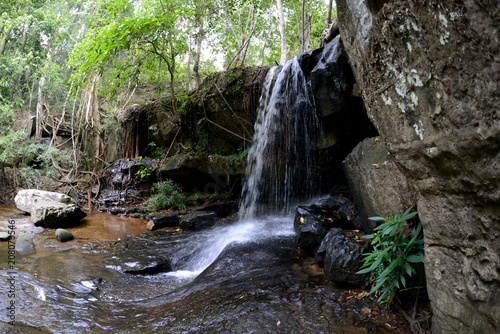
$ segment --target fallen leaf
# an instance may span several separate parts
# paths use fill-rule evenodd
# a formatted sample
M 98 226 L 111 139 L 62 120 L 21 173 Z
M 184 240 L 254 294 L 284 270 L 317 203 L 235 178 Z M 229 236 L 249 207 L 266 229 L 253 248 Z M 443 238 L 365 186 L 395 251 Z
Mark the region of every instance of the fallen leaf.
M 374 165 L 376 169 L 380 169 L 380 163 L 376 163 L 378 164 L 372 164 L 373 167 Z
M 249 254 L 250 253 L 247 253 L 243 254 L 243 256 L 248 256 Z
M 278 327 L 280 325 L 280 321 L 279 321 L 276 323 Z
M 367 307 L 363 307 L 362 310 L 362 311 L 364 314 L 368 314 L 371 313 L 372 310 L 371 309 Z

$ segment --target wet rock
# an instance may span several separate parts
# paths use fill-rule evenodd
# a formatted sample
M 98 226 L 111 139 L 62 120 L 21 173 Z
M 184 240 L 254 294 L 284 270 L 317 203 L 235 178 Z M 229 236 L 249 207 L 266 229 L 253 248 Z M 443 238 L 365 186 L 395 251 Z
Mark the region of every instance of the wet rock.
M 218 218 L 225 218 L 238 211 L 239 207 L 239 202 L 237 201 L 221 201 L 223 202 L 214 203 L 206 205 L 201 206 L 196 210 L 199 211 L 214 211 L 216 214 Z
M 30 212 L 31 216 L 31 219 L 35 226 L 54 228 L 77 223 L 78 221 L 86 216 L 82 209 L 76 204 L 72 198 L 66 195 L 58 193 L 36 190 L 21 190 L 15 197 L 16 206 L 21 210 Z
M 386 217 L 391 214 L 401 213 L 417 202 L 417 193 L 415 188 L 410 184 L 408 179 L 402 174 L 383 142 L 378 138 L 367 138 L 356 146 L 352 153 L 347 156 L 344 163 L 345 174 L 348 180 L 350 190 L 363 221 L 365 231 L 372 232 L 376 223 L 368 219 L 369 217 L 378 216 Z
M 73 239 L 74 237 L 70 231 L 64 229 L 58 228 L 55 233 L 55 235 L 58 241 L 63 242 L 69 241 Z
M 190 231 L 196 231 L 205 229 L 210 228 L 214 226 L 217 220 L 217 216 L 215 212 L 205 212 L 201 211 L 186 215 L 181 218 L 180 226 L 183 230 Z
M 32 236 L 27 234 L 22 234 L 17 238 L 15 246 L 15 250 L 20 251 L 27 251 L 35 248 L 35 247 Z
M 343 48 L 337 46 L 342 41 L 338 37 L 334 41 L 326 45 L 323 50 L 320 60 L 311 72 L 311 84 L 313 89 L 316 107 L 325 117 L 340 111 L 346 107 L 351 96 L 349 86 L 352 86 L 352 73 L 346 57 L 342 52 Z
M 11 235 L 5 232 L 0 232 L 0 241 L 8 241 L 11 237 Z
M 365 276 L 356 274 L 362 264 L 363 254 L 366 248 L 366 246 L 357 242 L 345 234 L 342 229 L 336 228 L 332 228 L 324 238 L 316 254 L 315 258 L 324 268 L 324 273 L 329 280 L 338 285 L 361 285 L 365 280 Z
M 328 223 L 323 220 L 318 219 L 308 210 L 304 207 L 298 207 L 296 210 L 296 215 L 294 221 L 294 227 L 297 233 L 296 239 L 297 241 L 297 246 L 304 251 L 308 253 L 314 252 L 321 242 L 325 236 L 327 232 L 327 227 Z
M 308 254 L 313 254 L 317 250 L 328 231 L 332 228 L 348 229 L 352 230 L 358 228 L 354 223 L 356 215 L 354 208 L 354 204 L 347 198 L 340 196 L 328 196 L 317 201 L 314 205 L 297 207 L 294 222 L 294 227 L 296 234 L 297 246 Z
M 171 262 L 167 259 L 159 259 L 145 266 L 135 269 L 130 269 L 124 270 L 124 272 L 129 274 L 136 275 L 153 275 L 161 273 L 168 272 L 172 271 Z
M 161 228 L 179 226 L 180 220 L 180 218 L 178 214 L 171 214 L 169 215 L 160 216 L 154 217 L 155 216 L 151 217 L 147 224 L 147 229 L 153 231 Z
M 147 171 L 152 169 L 153 161 L 148 159 L 139 159 L 135 160 L 127 159 L 118 159 L 101 171 L 100 181 L 103 188 L 98 199 L 99 210 L 115 214 L 130 212 L 129 206 L 143 202 L 145 197 L 149 197 L 150 185 L 138 179 L 135 175 L 141 170 Z M 151 176 L 145 181 L 151 181 L 153 177 Z

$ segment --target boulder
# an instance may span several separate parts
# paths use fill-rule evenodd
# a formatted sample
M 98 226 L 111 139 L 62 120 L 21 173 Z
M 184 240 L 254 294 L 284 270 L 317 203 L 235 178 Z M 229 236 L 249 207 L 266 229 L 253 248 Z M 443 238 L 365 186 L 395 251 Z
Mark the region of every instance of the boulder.
M 367 138 L 356 146 L 352 153 L 347 156 L 344 162 L 344 170 L 348 181 L 349 187 L 359 213 L 363 220 L 365 232 L 371 233 L 376 224 L 367 218 L 377 216 L 387 217 L 390 214 L 398 214 L 402 213 L 411 206 L 416 204 L 417 200 L 417 191 L 399 169 L 383 142 L 377 137 L 373 138 Z
M 0 232 L 0 241 L 8 241 L 11 237 L 11 235 L 5 232 Z
M 74 237 L 72 233 L 67 230 L 59 228 L 58 228 L 55 233 L 55 235 L 58 241 L 63 242 L 69 241 L 73 239 Z
M 35 248 L 35 247 L 32 236 L 27 234 L 22 234 L 17 238 L 15 246 L 15 250 L 23 252 L 26 251 L 30 250 Z
M 180 221 L 180 217 L 176 214 L 170 214 L 168 215 L 162 215 L 154 216 L 150 217 L 148 222 L 147 225 L 147 229 L 153 231 L 161 228 L 179 226 Z
M 16 205 L 19 209 L 30 213 L 32 223 L 36 226 L 54 228 L 70 225 L 75 223 L 86 216 L 86 215 L 74 201 L 71 197 L 63 194 L 37 190 L 22 190 L 15 196 L 15 201 Z
M 217 220 L 217 216 L 215 212 L 206 212 L 200 211 L 194 213 L 188 214 L 182 217 L 180 224 L 181 228 L 186 231 L 196 231 L 210 228 L 214 226 Z
M 447 1 L 435 0 L 410 2 L 401 0 L 386 1 L 338 0 L 337 4 L 340 33 L 356 76 L 368 114 L 401 172 L 414 183 L 418 191 L 418 210 L 425 237 L 425 267 L 428 291 L 433 311 L 433 333 L 492 333 L 500 331 L 500 241 L 500 115 L 499 111 L 500 99 L 500 40 L 498 36 L 500 17 L 498 1 Z
M 307 254 L 313 254 L 317 250 L 326 234 L 331 228 L 350 229 L 354 229 L 358 228 L 354 224 L 356 214 L 355 213 L 354 204 L 348 199 L 342 196 L 328 196 L 317 201 L 313 205 L 297 207 L 294 220 L 294 228 L 296 232 L 296 241 L 298 247 Z
M 348 236 L 339 228 L 332 228 L 324 238 L 315 256 L 316 261 L 323 266 L 326 277 L 335 284 L 342 285 L 362 285 L 365 281 L 365 276 L 356 274 L 363 262 L 363 254 L 366 248 L 366 243 L 361 243 Z

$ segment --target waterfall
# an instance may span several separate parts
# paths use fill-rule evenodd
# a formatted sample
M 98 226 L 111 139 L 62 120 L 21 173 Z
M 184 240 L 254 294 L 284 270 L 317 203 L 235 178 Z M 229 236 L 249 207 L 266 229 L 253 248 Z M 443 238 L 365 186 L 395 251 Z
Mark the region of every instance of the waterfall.
M 257 213 L 257 204 L 263 204 L 274 212 L 287 213 L 298 200 L 306 200 L 317 193 L 319 179 L 319 175 L 314 168 L 317 164 L 318 154 L 314 147 L 314 141 L 322 132 L 321 124 L 314 105 L 314 100 L 310 85 L 301 67 L 301 60 L 305 57 L 299 55 L 282 67 L 276 66 L 270 69 L 265 80 L 259 106 L 252 147 L 250 148 L 247 160 L 246 177 L 242 192 L 242 197 L 239 214 L 241 219 L 250 219 L 255 217 Z
M 322 136 L 322 126 L 315 107 L 313 95 L 307 78 L 300 64 L 308 64 L 308 54 L 301 54 L 283 66 L 272 67 L 267 74 L 259 104 L 253 143 L 247 158 L 246 179 L 243 187 L 240 208 L 240 221 L 234 225 L 218 227 L 197 235 L 188 246 L 175 252 L 175 256 L 171 260 L 176 271 L 167 275 L 195 277 L 212 263 L 228 244 L 236 242 L 242 243 L 276 237 L 294 235 L 292 220 L 282 215 L 288 214 L 297 202 L 306 201 L 318 194 L 320 178 L 316 169 L 319 157 L 314 143 Z M 274 216 L 269 215 L 259 218 L 258 209 L 261 205 L 267 208 Z

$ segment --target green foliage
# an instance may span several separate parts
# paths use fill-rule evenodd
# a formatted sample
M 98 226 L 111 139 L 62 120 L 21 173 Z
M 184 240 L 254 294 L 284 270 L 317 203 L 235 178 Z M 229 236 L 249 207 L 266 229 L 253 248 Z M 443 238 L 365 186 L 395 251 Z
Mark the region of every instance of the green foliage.
M 406 287 L 407 279 L 415 274 L 415 264 L 424 262 L 424 241 L 421 232 L 422 227 L 420 222 L 413 231 L 409 240 L 405 235 L 403 231 L 406 221 L 417 215 L 417 212 L 410 213 L 412 206 L 400 216 L 392 215 L 386 218 L 378 217 L 368 218 L 375 221 L 383 221 L 381 225 L 375 228 L 376 232 L 363 238 L 372 239 L 373 252 L 364 254 L 364 262 L 358 274 L 370 274 L 369 281 L 375 285 L 371 290 L 370 294 L 380 290 L 381 294 L 377 301 L 381 303 L 386 303 L 390 302 L 398 290 L 402 287 Z
M 170 208 L 173 209 L 181 208 L 185 208 L 186 204 L 186 195 L 183 193 L 182 186 L 173 182 L 171 179 L 167 179 L 167 180 L 160 182 L 154 184 L 152 189 L 155 194 L 150 198 L 149 203 L 147 209 L 151 212 Z
M 143 165 L 142 164 L 140 168 L 134 175 L 136 179 L 143 181 L 147 181 L 151 175 L 151 169 Z

